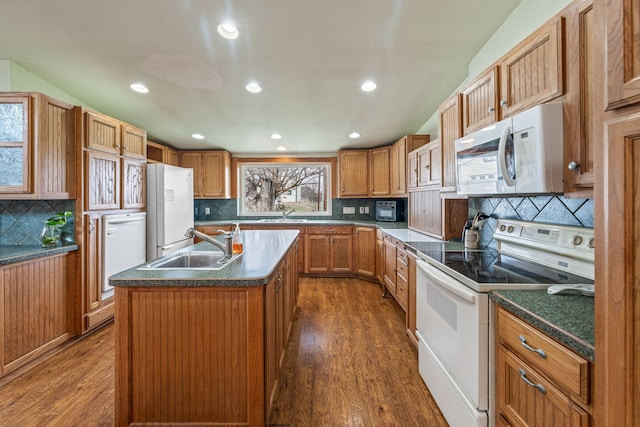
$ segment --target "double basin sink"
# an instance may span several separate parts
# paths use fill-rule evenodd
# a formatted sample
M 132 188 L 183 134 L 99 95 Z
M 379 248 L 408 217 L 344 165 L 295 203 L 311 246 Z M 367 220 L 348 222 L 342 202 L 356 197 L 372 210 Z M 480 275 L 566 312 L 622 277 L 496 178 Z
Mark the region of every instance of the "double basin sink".
M 205 270 L 221 270 L 243 254 L 236 254 L 225 258 L 223 251 L 186 251 L 166 256 L 138 268 L 140 270 L 173 270 L 182 269 Z

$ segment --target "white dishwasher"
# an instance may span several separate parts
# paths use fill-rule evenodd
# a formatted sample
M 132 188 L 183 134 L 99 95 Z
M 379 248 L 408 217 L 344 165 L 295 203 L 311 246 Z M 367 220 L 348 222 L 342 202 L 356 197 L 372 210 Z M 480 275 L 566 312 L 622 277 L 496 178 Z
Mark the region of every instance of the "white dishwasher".
M 102 299 L 107 298 L 114 294 L 113 287 L 109 285 L 108 278 L 114 274 L 143 263 L 146 261 L 146 213 L 137 213 L 105 215 L 102 218 Z

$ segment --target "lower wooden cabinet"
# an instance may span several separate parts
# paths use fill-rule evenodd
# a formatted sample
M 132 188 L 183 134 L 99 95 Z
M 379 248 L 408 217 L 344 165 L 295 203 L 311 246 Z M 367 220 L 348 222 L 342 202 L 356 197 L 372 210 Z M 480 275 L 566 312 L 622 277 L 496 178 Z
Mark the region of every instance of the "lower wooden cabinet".
M 76 252 L 73 252 L 30 260 L 0 267 L 0 302 L 2 309 L 0 313 L 0 376 L 4 376 L 69 339 L 74 333 L 74 328 L 71 322 L 75 291 Z
M 376 233 L 376 229 L 367 227 L 355 227 L 355 273 L 360 276 L 371 278 L 376 277 L 376 259 L 375 255 Z
M 353 239 L 351 226 L 308 226 L 305 244 L 305 273 L 353 273 Z
M 407 251 L 408 276 L 407 281 L 407 297 L 406 320 L 406 330 L 407 334 L 415 348 L 418 348 L 418 341 L 416 335 L 416 262 L 417 256 L 413 253 Z
M 496 409 L 502 425 L 587 427 L 591 425 L 591 363 L 584 359 L 502 308 L 497 309 L 496 371 Z
M 468 203 L 466 199 L 442 199 L 439 188 L 409 192 L 408 203 L 408 227 L 413 230 L 421 232 L 437 238 L 448 240 L 461 237 L 463 227 L 468 215 Z
M 384 257 L 383 284 L 405 312 L 407 311 L 409 294 L 409 264 L 408 255 L 403 242 L 389 235 L 385 234 L 383 237 Z
M 383 232 L 379 228 L 376 232 L 375 252 L 376 272 L 376 278 L 379 283 L 383 284 L 384 282 L 383 271 L 384 273 L 384 249 Z

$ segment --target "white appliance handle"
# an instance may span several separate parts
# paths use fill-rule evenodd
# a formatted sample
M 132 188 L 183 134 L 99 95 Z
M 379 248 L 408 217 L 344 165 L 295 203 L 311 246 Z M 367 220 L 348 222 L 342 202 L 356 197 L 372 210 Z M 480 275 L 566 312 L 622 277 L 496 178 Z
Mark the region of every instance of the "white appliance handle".
M 503 178 L 505 182 L 508 186 L 515 186 L 516 182 L 510 176 L 507 168 L 505 156 L 506 146 L 507 139 L 511 132 L 511 127 L 507 126 L 503 131 L 499 142 L 498 151 L 498 158 L 500 169 L 502 173 Z
M 172 247 L 176 245 L 174 244 L 171 244 L 163 246 L 162 245 L 161 249 L 164 250 L 172 248 Z
M 136 217 L 138 218 L 118 219 L 119 220 L 113 219 L 107 219 L 105 222 L 108 224 L 120 224 L 136 222 L 142 221 L 146 218 L 142 217 Z
M 455 279 L 447 275 L 425 261 L 418 259 L 416 263 L 419 268 L 437 285 L 444 290 L 457 297 L 472 304 L 474 304 L 476 300 L 476 294 L 464 285 L 460 283 Z

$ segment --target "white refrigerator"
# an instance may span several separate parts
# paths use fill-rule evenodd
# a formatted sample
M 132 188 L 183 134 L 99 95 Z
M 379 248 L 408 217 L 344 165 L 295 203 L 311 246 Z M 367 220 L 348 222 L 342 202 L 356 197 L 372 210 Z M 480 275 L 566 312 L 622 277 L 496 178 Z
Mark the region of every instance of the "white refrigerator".
M 189 168 L 184 168 L 163 164 L 148 164 L 147 169 L 147 262 L 193 244 L 193 238 L 184 237 L 186 230 L 194 226 L 193 170 Z

